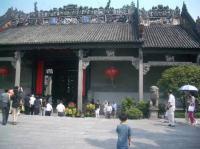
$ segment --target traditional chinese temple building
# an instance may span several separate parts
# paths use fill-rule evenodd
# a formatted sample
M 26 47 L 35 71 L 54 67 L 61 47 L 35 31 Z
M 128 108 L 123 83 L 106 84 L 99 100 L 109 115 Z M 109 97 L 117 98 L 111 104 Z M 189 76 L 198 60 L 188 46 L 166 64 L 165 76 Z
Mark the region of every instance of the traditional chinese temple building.
M 184 3 L 181 14 L 178 8 L 174 11 L 175 22 L 169 19 L 162 22 L 158 21 L 161 16 L 163 21 L 165 16 L 173 16 L 169 14 L 168 7 L 164 8 L 163 15 L 160 7 L 152 9 L 154 13 L 157 8 L 160 12 L 156 14 L 156 20 L 152 24 L 152 19 L 155 20 L 153 13 L 148 17 L 143 17 L 149 14 L 139 11 L 133 4 L 129 7 L 120 9 L 106 8 L 98 8 L 79 7 L 75 5 L 71 5 L 49 11 L 38 11 L 35 4 L 35 12 L 28 14 L 20 13 L 17 18 L 14 13 L 10 13 L 10 18 L 4 23 L 0 33 L 0 88 L 9 88 L 18 85 L 23 87 L 25 93 L 33 93 L 39 95 L 52 95 L 54 105 L 58 99 L 64 99 L 66 102 L 73 101 L 77 103 L 79 110 L 82 110 L 83 103 L 93 98 L 102 101 L 106 100 L 120 102 L 120 100 L 128 96 L 141 100 L 145 99 L 149 99 L 149 90 L 150 86 L 155 85 L 164 70 L 172 66 L 187 65 L 199 65 L 200 61 L 200 35 L 197 30 L 197 24 L 191 17 Z

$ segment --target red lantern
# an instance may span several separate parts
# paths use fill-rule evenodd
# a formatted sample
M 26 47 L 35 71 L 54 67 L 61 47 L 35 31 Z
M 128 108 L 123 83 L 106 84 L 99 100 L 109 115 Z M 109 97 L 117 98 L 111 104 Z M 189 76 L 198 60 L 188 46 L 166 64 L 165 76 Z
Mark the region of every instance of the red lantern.
M 8 75 L 9 73 L 9 71 L 7 67 L 1 67 L 0 70 L 0 76 L 3 76 L 4 77 Z
M 105 73 L 106 76 L 113 81 L 119 74 L 119 70 L 116 68 L 112 66 L 112 67 L 107 68 L 104 73 Z

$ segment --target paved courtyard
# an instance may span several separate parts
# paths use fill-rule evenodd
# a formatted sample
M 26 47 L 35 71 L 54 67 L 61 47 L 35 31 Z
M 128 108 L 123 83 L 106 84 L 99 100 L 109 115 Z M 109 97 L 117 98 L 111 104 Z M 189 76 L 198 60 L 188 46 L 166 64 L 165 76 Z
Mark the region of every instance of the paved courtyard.
M 115 130 L 119 120 L 115 119 L 107 119 L 99 118 L 101 119 L 91 118 L 74 118 L 51 116 L 52 117 L 33 116 L 29 116 L 21 115 L 19 118 L 19 123 L 16 125 L 12 125 L 10 122 L 5 126 L 0 125 L 0 149 L 115 149 L 117 137 Z M 131 149 L 200 149 L 200 126 L 194 127 L 185 124 L 183 119 L 177 119 L 176 127 L 174 128 L 168 127 L 167 124 L 162 122 L 162 120 L 149 120 L 145 119 L 143 120 L 129 120 L 128 123 L 131 126 L 133 134 L 133 141 L 131 145 Z M 0 114 L 0 123 L 2 118 Z M 11 121 L 11 117 L 10 115 L 9 121 Z

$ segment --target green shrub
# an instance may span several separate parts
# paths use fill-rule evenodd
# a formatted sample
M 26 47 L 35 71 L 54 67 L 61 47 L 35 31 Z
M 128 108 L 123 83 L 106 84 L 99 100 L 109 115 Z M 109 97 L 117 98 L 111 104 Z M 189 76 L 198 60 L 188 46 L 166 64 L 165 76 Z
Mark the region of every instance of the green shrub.
M 195 113 L 195 117 L 198 118 L 200 118 L 200 112 L 196 112 L 198 113 Z
M 137 108 L 141 111 L 142 111 L 144 117 L 147 118 L 149 115 L 149 102 L 147 101 L 139 101 L 136 106 L 136 108 Z
M 126 113 L 127 114 L 129 119 L 135 119 L 142 118 L 144 115 L 144 117 L 148 117 L 149 113 L 149 103 L 146 101 L 137 101 L 136 103 L 135 99 L 127 97 L 126 98 L 122 100 L 121 108 L 121 112 L 124 113 Z
M 185 112 L 183 111 L 175 111 L 175 117 L 178 118 L 185 118 Z
M 134 107 L 130 108 L 130 109 L 126 111 L 126 113 L 128 117 L 128 119 L 139 119 L 143 117 L 142 111 L 141 111 L 137 108 L 132 108 Z
M 134 106 L 135 100 L 132 98 L 126 97 L 126 98 L 122 100 L 121 109 L 122 112 L 125 112 L 130 109 Z
M 178 118 L 185 118 L 185 112 L 183 111 L 176 111 L 175 113 L 175 117 Z M 200 118 L 200 112 L 196 112 L 198 113 L 195 113 L 195 118 Z

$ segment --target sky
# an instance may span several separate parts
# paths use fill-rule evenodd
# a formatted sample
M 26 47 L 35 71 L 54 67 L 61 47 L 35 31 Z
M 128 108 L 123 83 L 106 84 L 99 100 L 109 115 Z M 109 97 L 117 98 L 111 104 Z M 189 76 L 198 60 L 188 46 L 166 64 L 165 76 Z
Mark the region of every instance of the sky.
M 94 7 L 99 8 L 100 6 L 105 7 L 108 1 L 109 0 L 0 0 L 0 16 L 4 15 L 8 8 L 12 7 L 25 12 L 26 13 L 33 12 L 34 10 L 34 2 L 38 2 L 38 10 L 49 10 L 53 8 L 57 8 L 62 7 L 65 5 L 72 4 L 76 4 L 79 6 L 83 6 Z M 194 19 L 196 20 L 197 16 L 200 16 L 199 4 L 200 2 L 199 0 L 139 0 L 139 8 L 144 8 L 148 10 L 152 8 L 152 6 L 157 6 L 158 4 L 162 4 L 165 6 L 169 5 L 168 6 L 173 9 L 177 6 L 182 9 L 183 1 L 185 2 L 189 12 L 193 18 Z M 117 8 L 121 8 L 124 5 L 131 4 L 132 1 L 137 2 L 137 0 L 111 0 L 111 7 Z

